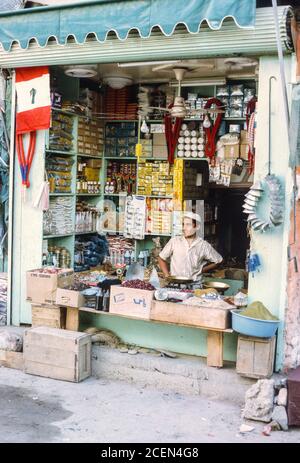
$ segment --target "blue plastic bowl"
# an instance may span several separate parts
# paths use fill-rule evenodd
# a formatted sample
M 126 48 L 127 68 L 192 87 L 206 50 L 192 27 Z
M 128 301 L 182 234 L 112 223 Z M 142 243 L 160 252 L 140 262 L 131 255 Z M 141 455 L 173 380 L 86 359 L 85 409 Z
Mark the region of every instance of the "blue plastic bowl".
M 232 316 L 232 329 L 237 332 L 241 334 L 257 337 L 268 338 L 274 336 L 278 328 L 280 322 L 272 320 L 264 320 L 248 317 L 243 315 L 239 313 L 235 310 L 231 310 Z

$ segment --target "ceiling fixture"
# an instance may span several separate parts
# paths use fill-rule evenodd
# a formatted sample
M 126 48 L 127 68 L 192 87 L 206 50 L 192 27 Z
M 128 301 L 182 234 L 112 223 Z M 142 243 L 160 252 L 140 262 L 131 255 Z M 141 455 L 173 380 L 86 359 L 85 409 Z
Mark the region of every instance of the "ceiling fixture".
M 259 60 L 255 59 L 246 57 L 232 57 L 224 60 L 224 63 L 227 69 L 235 71 L 236 70 L 242 70 L 245 68 L 249 68 L 257 66 Z
M 151 70 L 155 72 L 159 71 L 168 72 L 172 71 L 175 67 L 184 69 L 189 72 L 193 72 L 200 69 L 213 69 L 215 68 L 215 64 L 211 62 L 207 62 L 203 61 L 199 62 L 195 62 L 192 60 L 179 60 L 175 62 L 176 66 L 172 65 L 172 62 L 164 62 L 164 64 L 157 66 Z
M 226 83 L 226 79 L 222 77 L 223 78 L 213 77 L 207 77 L 205 78 L 186 79 L 181 81 L 181 87 L 188 87 L 193 86 L 197 87 L 199 86 L 220 85 L 225 85 Z M 177 87 L 178 85 L 178 81 L 176 80 L 171 80 L 168 84 L 172 87 Z
M 184 98 L 181 95 L 181 89 L 184 76 L 188 70 L 183 67 L 177 67 L 177 66 L 172 69 L 175 74 L 176 80 L 177 81 L 176 85 L 178 88 L 178 93 L 174 100 L 174 102 L 171 108 L 157 107 L 151 107 L 147 108 L 160 111 L 167 112 L 173 117 L 184 118 L 188 115 L 197 115 L 204 114 L 207 116 L 208 113 L 225 113 L 221 108 L 214 108 L 191 110 L 186 107 Z M 205 118 L 209 121 L 207 117 Z
M 172 60 L 174 61 L 161 61 L 135 62 L 122 63 L 118 63 L 118 67 L 137 67 L 150 65 L 163 64 L 174 64 L 180 61 L 176 60 Z
M 124 87 L 132 84 L 133 83 L 133 79 L 129 77 L 113 75 L 103 76 L 103 83 L 107 84 L 110 87 L 114 89 L 120 89 L 124 88 Z
M 65 66 L 65 74 L 71 77 L 82 78 L 89 78 L 94 77 L 97 75 L 98 71 L 97 65 L 72 65 L 68 66 Z

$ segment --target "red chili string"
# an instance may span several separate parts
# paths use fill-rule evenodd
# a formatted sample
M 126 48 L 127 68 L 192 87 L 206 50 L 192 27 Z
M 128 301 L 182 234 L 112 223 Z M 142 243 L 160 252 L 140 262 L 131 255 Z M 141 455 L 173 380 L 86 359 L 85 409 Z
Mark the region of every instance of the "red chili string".
M 206 135 L 206 139 L 205 152 L 206 156 L 210 158 L 212 160 L 215 154 L 216 148 L 216 142 L 215 142 L 218 131 L 222 120 L 223 114 L 219 113 L 217 116 L 216 120 L 212 128 L 204 128 Z M 204 109 L 209 109 L 214 103 L 217 107 L 221 107 L 224 105 L 223 104 L 219 99 L 215 98 L 210 98 L 206 103 L 204 107 Z

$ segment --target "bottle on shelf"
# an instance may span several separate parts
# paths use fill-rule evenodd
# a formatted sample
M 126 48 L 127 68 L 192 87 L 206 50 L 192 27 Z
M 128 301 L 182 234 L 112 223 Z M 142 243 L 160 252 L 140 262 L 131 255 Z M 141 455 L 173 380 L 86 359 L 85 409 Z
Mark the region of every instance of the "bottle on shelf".
M 134 263 L 135 261 L 135 253 L 133 249 L 131 252 L 130 258 L 131 257 L 130 261 L 131 260 L 130 264 L 131 263 Z
M 108 312 L 109 310 L 109 300 L 110 296 L 109 294 L 109 290 L 106 290 L 103 297 L 103 305 L 102 309 L 103 311 Z
M 114 182 L 110 182 L 109 189 L 109 193 L 112 194 L 116 191 L 115 190 Z
M 124 256 L 124 258 L 126 266 L 129 266 L 131 263 L 131 258 L 129 250 L 126 250 Z
M 143 266 L 144 264 L 144 251 L 140 251 L 138 258 L 138 263 Z
M 104 190 L 105 194 L 109 194 L 110 193 L 109 189 L 110 191 L 110 182 L 108 181 L 107 180 L 105 186 Z
M 45 253 L 43 253 L 42 260 L 42 264 L 43 268 L 45 266 L 47 266 L 47 254 Z

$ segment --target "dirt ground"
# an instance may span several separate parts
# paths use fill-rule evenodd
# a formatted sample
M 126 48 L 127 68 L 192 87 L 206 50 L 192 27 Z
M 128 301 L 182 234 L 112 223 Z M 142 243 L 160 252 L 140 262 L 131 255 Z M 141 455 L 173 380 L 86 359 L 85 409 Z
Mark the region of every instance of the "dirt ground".
M 78 384 L 59 381 L 28 375 L 22 372 L 2 367 L 0 371 L 0 443 L 28 442 L 33 443 L 49 442 L 72 443 L 182 443 L 254 443 L 258 442 L 275 443 L 300 443 L 300 428 L 292 428 L 287 432 L 275 431 L 269 437 L 262 435 L 263 423 L 251 421 L 246 422 L 256 428 L 251 433 L 239 434 L 239 427 L 244 422 L 240 416 L 241 410 L 237 405 L 227 402 L 214 401 L 200 396 L 182 395 L 177 393 L 138 387 L 123 382 L 100 380 L 90 378 Z

